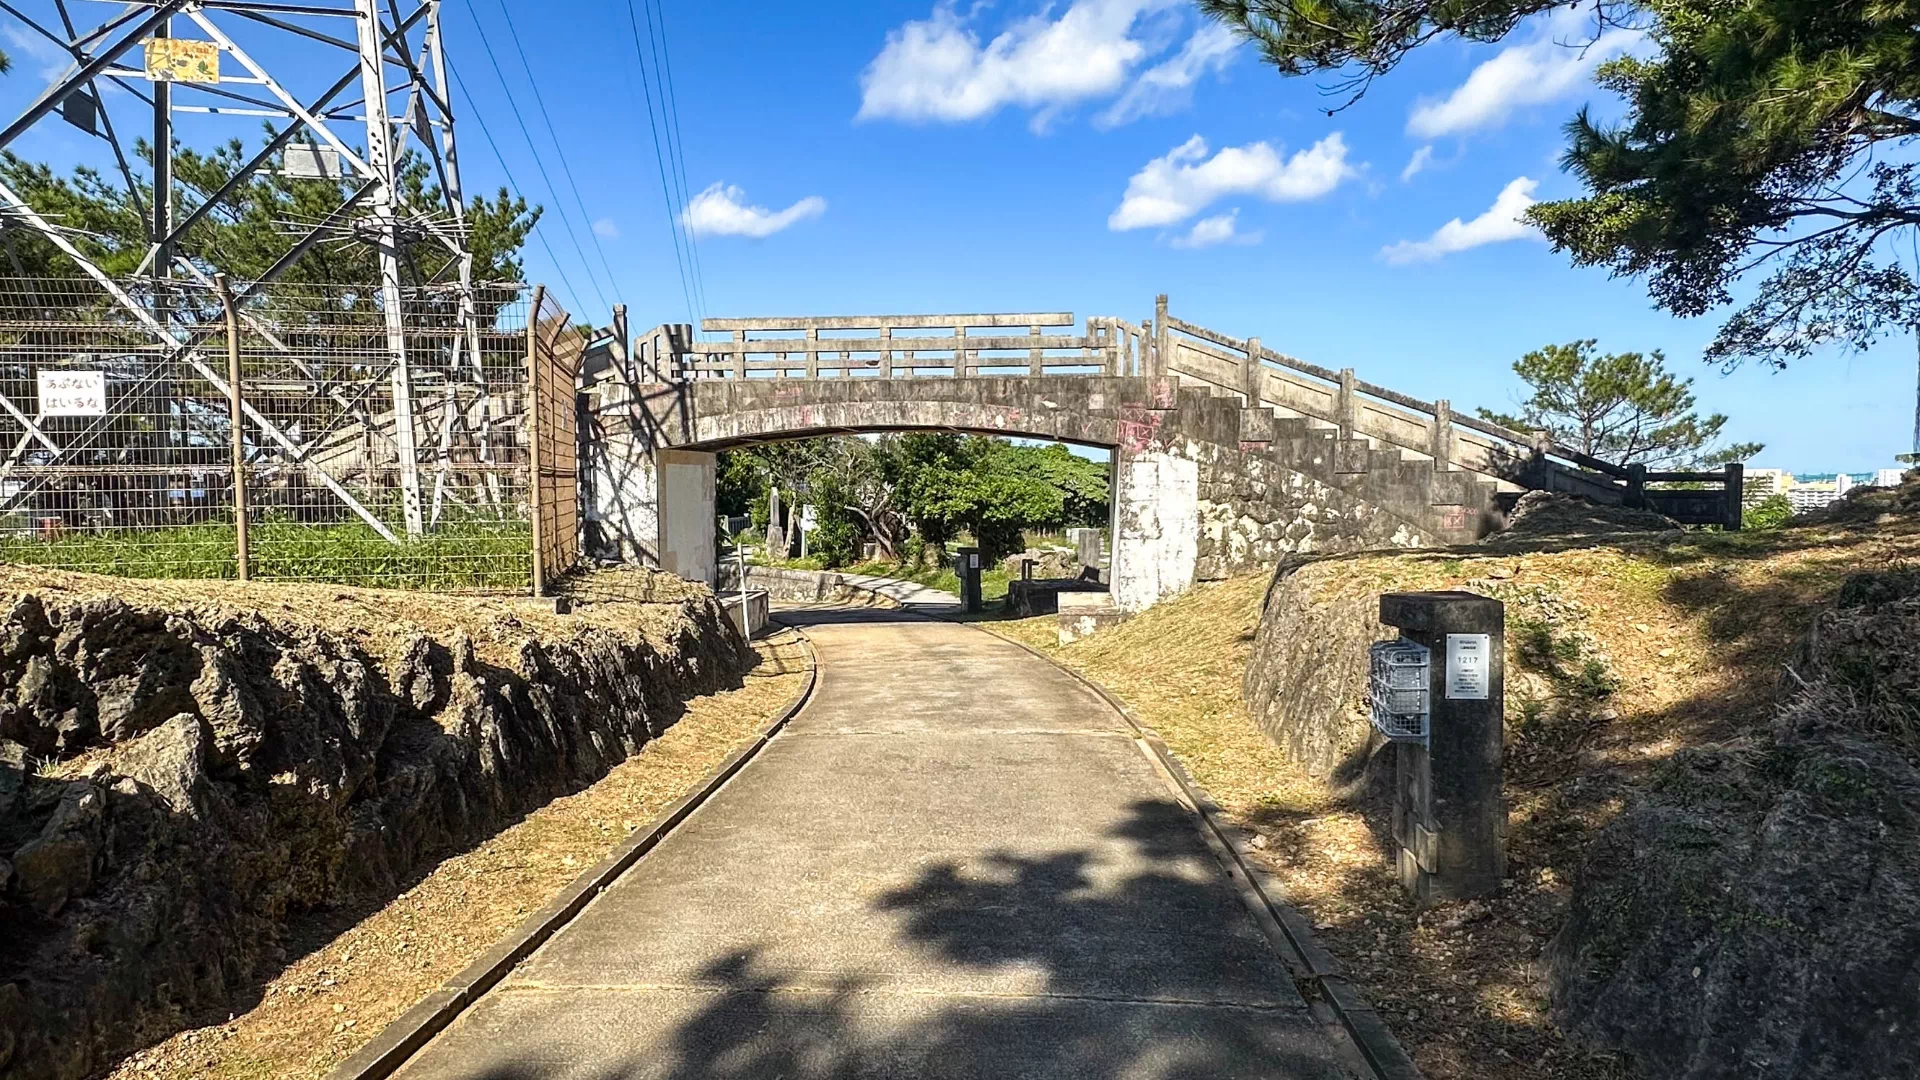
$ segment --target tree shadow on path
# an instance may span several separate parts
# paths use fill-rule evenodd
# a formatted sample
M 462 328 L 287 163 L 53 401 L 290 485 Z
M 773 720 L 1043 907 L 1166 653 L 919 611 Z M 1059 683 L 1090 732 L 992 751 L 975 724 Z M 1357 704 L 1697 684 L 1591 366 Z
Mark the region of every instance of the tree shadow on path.
M 687 986 L 573 994 L 559 987 L 497 993 L 463 1020 L 468 1048 L 484 1044 L 483 1033 L 501 1036 L 470 1068 L 434 1053 L 419 1075 L 467 1080 L 696 1080 L 875 1078 L 1193 1080 L 1245 1077 L 1327 1080 L 1354 1076 L 1350 1060 L 1311 1016 L 1294 988 L 1289 970 L 1245 910 L 1184 808 L 1165 800 L 1140 800 L 1105 842 L 1045 853 L 997 851 L 921 867 L 909 884 L 874 897 L 870 908 L 897 916 L 899 941 L 884 960 L 853 973 L 794 970 L 781 963 L 779 942 L 769 942 L 716 955 Z

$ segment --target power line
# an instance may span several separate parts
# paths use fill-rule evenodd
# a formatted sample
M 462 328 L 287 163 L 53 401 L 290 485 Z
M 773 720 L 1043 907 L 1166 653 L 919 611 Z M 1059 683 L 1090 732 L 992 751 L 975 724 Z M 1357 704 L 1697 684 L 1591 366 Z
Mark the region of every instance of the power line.
M 662 150 L 659 125 L 656 119 L 651 88 L 648 82 L 644 50 L 640 41 L 637 17 L 632 0 L 627 0 L 627 8 L 636 58 L 640 68 L 640 78 L 655 150 L 656 161 L 670 233 L 674 248 L 689 319 L 696 320 L 688 258 L 683 250 L 681 230 L 684 214 L 678 209 L 667 175 L 666 155 Z
M 449 72 L 456 87 L 467 104 L 468 114 L 479 129 L 507 178 L 508 184 L 517 192 L 521 187 L 512 172 L 457 70 L 449 62 Z M 577 291 L 565 272 L 544 232 L 537 221 L 532 231 L 541 244 L 560 279 L 561 285 L 566 289 L 569 306 L 576 309 L 580 306 Z
M 611 309 L 605 292 L 601 289 L 591 263 L 586 257 L 557 188 L 552 182 L 543 160 L 519 111 L 515 109 L 513 113 L 517 125 L 560 215 L 562 223 L 602 306 Z M 483 27 L 469 2 L 467 8 L 488 58 L 504 93 L 510 99 L 513 95 Z
M 584 202 L 568 162 L 568 156 L 557 137 L 557 133 L 525 53 L 505 0 L 496 0 L 513 41 L 523 69 L 526 74 L 544 125 L 558 155 L 562 173 L 567 180 L 603 269 L 606 273 L 609 289 L 618 292 L 613 271 L 607 259 L 598 233 L 593 229 L 593 219 Z
M 685 220 L 684 212 L 690 200 L 690 187 L 686 177 L 684 142 L 677 110 L 677 95 L 674 89 L 671 65 L 671 49 L 668 41 L 664 9 L 657 0 L 646 0 L 649 12 L 649 30 L 651 39 L 656 8 L 658 7 L 659 34 L 656 49 L 656 77 L 664 72 L 665 86 L 664 97 L 670 150 L 677 170 L 683 214 L 680 221 L 686 230 L 696 297 L 703 315 L 707 309 L 703 270 L 699 256 L 697 240 L 690 223 Z

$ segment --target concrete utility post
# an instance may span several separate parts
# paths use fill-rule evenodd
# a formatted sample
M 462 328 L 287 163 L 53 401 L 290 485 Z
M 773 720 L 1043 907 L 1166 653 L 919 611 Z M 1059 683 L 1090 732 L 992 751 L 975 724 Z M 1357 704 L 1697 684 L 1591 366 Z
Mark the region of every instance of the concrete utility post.
M 982 568 L 981 550 L 977 547 L 960 547 L 953 554 L 955 571 L 960 583 L 960 596 L 964 610 L 968 612 L 979 612 L 982 608 L 981 574 Z
M 1402 638 L 1428 649 L 1428 736 L 1425 742 L 1405 741 L 1397 745 L 1393 824 L 1398 846 L 1397 866 L 1401 883 L 1421 902 L 1479 897 L 1499 890 L 1505 870 L 1506 810 L 1503 795 L 1504 606 L 1498 601 L 1467 592 L 1384 593 L 1380 600 L 1380 622 L 1400 629 Z

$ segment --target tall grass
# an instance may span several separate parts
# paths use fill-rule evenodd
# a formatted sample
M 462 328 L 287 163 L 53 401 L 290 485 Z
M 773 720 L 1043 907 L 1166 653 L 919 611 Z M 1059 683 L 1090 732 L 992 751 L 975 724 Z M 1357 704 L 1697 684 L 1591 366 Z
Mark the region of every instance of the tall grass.
M 285 521 L 261 521 L 250 525 L 251 573 L 256 580 L 328 582 L 382 587 L 493 590 L 522 590 L 531 580 L 531 527 L 527 522 L 474 519 L 443 523 L 425 536 L 392 544 L 363 522 L 316 525 Z M 139 578 L 231 579 L 237 576 L 235 529 L 231 524 L 212 523 L 180 527 L 74 532 L 47 539 L 0 531 L 0 562 Z

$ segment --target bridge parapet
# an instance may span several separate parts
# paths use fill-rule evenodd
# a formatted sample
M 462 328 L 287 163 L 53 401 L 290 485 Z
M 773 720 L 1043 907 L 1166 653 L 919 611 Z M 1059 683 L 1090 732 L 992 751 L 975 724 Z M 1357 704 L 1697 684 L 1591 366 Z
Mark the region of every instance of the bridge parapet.
M 1502 494 L 1541 488 L 1659 509 L 1684 520 L 1738 525 L 1739 467 L 1721 473 L 1659 474 L 1613 466 L 1533 436 L 1455 414 L 1447 401 L 1425 402 L 1268 349 L 1174 318 L 1161 297 L 1151 320 L 1090 317 L 1077 333 L 1070 312 L 987 314 L 708 319 L 702 329 L 728 340 L 698 340 L 690 324 L 663 324 L 628 344 L 621 326 L 583 385 L 589 547 L 603 554 L 652 562 L 690 577 L 713 577 L 715 453 L 747 444 L 858 432 L 948 430 L 1043 438 L 1112 448 L 1114 464 L 1113 600 L 1136 611 L 1197 582 L 1249 570 L 1291 553 L 1470 542 L 1499 524 Z M 1693 490 L 1649 490 L 1648 483 L 1687 481 Z
M 1656 509 L 1685 523 L 1740 526 L 1743 467 L 1734 463 L 1721 470 L 1655 473 L 1611 463 L 1554 442 L 1543 432 L 1522 432 L 1454 412 L 1446 399 L 1428 402 L 1358 379 L 1352 369 L 1331 370 L 1266 348 L 1258 338 L 1237 339 L 1169 315 L 1161 297 L 1154 354 L 1163 359 L 1163 370 L 1180 378 L 1240 394 L 1250 407 L 1269 406 L 1279 413 L 1332 425 L 1345 438 L 1361 438 L 1430 460 L 1437 471 L 1461 470 L 1496 479 L 1505 490 L 1548 490 L 1584 496 L 1600 502 Z M 1676 489 L 1648 489 L 1648 482 L 1687 485 Z
M 705 332 L 730 334 L 729 340 L 687 341 L 670 370 L 679 378 L 963 377 L 1058 374 L 1141 375 L 1147 329 L 1115 318 L 1090 317 L 1083 332 L 1077 332 L 1072 312 L 1027 313 L 763 318 L 708 318 L 701 325 Z
M 1257 338 L 1236 338 L 1172 316 L 1163 294 L 1152 316 L 1137 323 L 1116 317 L 1091 315 L 1079 331 L 1070 312 L 712 318 L 702 321 L 703 332 L 729 335 L 728 340 L 699 340 L 689 324 L 664 324 L 635 341 L 633 373 L 643 384 L 717 379 L 954 378 L 1055 375 L 1174 376 L 1184 382 L 1233 393 L 1251 407 L 1335 428 L 1343 440 L 1357 439 L 1431 462 L 1437 472 L 1462 471 L 1493 480 L 1507 493 L 1538 489 L 1581 495 L 1605 503 L 1651 507 L 1685 522 L 1738 526 L 1742 483 L 1740 465 L 1713 472 L 1649 473 L 1615 465 L 1553 442 L 1542 433 L 1517 431 L 1453 411 L 1448 400 L 1426 401 L 1359 379 L 1351 369 L 1329 369 L 1268 348 Z

